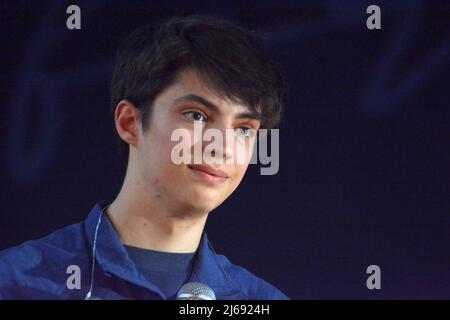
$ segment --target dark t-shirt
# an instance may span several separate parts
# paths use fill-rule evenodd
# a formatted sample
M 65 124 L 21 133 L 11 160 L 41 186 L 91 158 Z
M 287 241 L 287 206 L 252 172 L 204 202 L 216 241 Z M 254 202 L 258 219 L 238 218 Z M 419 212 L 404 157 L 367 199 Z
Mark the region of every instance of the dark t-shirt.
M 144 276 L 147 280 L 159 287 L 168 299 L 175 299 L 180 288 L 190 277 L 190 276 L 194 262 L 195 253 L 170 253 L 151 250 L 124 245 L 129 256 L 135 263 L 137 268 Z

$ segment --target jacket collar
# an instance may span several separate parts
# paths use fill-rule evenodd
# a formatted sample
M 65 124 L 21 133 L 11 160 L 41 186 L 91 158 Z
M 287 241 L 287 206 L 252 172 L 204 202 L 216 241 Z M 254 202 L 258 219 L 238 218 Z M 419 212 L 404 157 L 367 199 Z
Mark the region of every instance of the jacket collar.
M 93 252 L 94 240 L 97 227 L 98 225 L 95 250 L 95 259 L 97 263 L 105 273 L 109 273 L 134 284 L 148 289 L 158 294 L 164 299 L 165 296 L 158 287 L 144 278 L 128 255 L 126 250 L 123 244 L 104 211 L 107 206 L 106 202 L 99 202 L 93 208 L 85 221 L 85 229 L 91 253 Z M 208 240 L 206 233 L 203 233 L 199 246 L 197 250 L 197 255 L 190 281 L 195 281 L 203 283 L 207 285 L 215 292 L 218 299 L 231 298 L 239 293 L 233 289 L 231 280 L 218 260 L 218 257 Z

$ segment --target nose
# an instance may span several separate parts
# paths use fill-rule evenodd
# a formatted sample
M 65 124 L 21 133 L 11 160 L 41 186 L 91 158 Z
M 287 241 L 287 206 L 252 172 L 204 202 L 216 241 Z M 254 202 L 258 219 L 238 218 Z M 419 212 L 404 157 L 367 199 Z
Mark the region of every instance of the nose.
M 224 164 L 229 160 L 233 159 L 235 151 L 235 135 L 233 129 L 224 125 L 219 126 L 217 125 L 206 128 L 204 135 L 203 146 L 204 154 L 209 155 L 214 159 L 210 159 L 215 163 Z

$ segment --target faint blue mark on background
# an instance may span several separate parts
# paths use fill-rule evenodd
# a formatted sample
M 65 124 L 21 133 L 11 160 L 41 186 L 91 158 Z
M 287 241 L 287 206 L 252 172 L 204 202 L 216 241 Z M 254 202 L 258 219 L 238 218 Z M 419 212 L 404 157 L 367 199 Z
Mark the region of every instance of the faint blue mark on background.
M 397 84 L 392 81 L 395 65 L 404 58 L 414 39 L 416 30 L 420 27 L 423 9 L 422 1 L 411 1 L 406 2 L 393 2 L 379 1 L 383 17 L 394 14 L 401 19 L 392 29 L 392 36 L 372 74 L 368 74 L 368 80 L 361 93 L 359 100 L 360 106 L 366 114 L 374 116 L 388 115 L 398 110 L 407 100 L 412 98 L 425 83 L 448 61 L 450 50 L 450 37 L 444 39 L 438 47 L 430 48 L 422 60 L 422 64 L 412 65 Z M 367 32 L 365 26 L 366 16 L 364 3 L 359 7 L 350 2 L 342 2 L 328 1 L 320 4 L 324 6 L 326 14 L 323 19 L 301 24 L 289 24 L 271 29 L 265 40 L 267 46 L 271 46 L 308 40 L 313 37 L 321 38 L 350 27 L 354 32 Z M 390 26 L 386 26 L 385 32 L 390 32 Z
M 108 71 L 110 61 L 75 67 L 71 70 L 55 71 L 47 70 L 43 64 L 46 59 L 57 50 L 57 46 L 61 44 L 70 33 L 65 27 L 65 20 L 57 19 L 61 14 L 65 15 L 65 9 L 69 3 L 59 2 L 50 4 L 36 26 L 25 48 L 24 58 L 19 67 L 11 103 L 7 150 L 7 161 L 15 181 L 20 184 L 34 183 L 40 180 L 52 165 L 52 161 L 56 158 L 57 148 L 62 139 L 64 124 L 64 99 L 69 98 L 64 96 L 64 89 L 71 85 L 103 78 Z M 37 129 L 31 141 L 27 141 L 27 123 L 37 120 Z M 90 1 L 82 4 L 84 12 L 108 2 L 102 1 Z M 39 115 L 38 119 L 30 119 L 34 113 L 32 108 L 38 108 Z
M 367 114 L 375 116 L 390 114 L 394 112 L 402 106 L 402 104 L 413 97 L 424 83 L 431 78 L 438 68 L 446 62 L 450 52 L 450 37 L 446 38 L 439 47 L 429 49 L 426 55 L 418 65 L 411 65 L 408 71 L 403 74 L 403 78 L 396 83 L 392 81 L 394 68 L 405 56 L 407 52 L 412 46 L 415 33 L 420 26 L 422 14 L 421 5 L 413 5 L 406 8 L 402 15 L 403 20 L 398 27 L 393 33 L 389 44 L 374 71 L 361 98 L 361 105 L 363 109 Z

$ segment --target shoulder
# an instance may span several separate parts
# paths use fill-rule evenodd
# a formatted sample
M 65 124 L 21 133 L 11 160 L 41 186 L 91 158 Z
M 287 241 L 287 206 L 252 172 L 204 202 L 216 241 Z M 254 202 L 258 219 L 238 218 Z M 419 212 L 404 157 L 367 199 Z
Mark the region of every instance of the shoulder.
M 287 300 L 289 298 L 277 288 L 266 281 L 258 277 L 243 267 L 232 263 L 228 258 L 223 255 L 218 254 L 217 256 L 220 263 L 227 275 L 237 289 L 245 295 L 247 300 Z
M 45 293 L 51 292 L 54 294 L 60 291 L 61 284 L 65 285 L 65 280 L 67 267 L 73 264 L 83 264 L 87 258 L 87 254 L 82 224 L 75 224 L 63 228 L 47 236 L 40 239 L 25 242 L 20 245 L 1 251 L 0 252 L 0 298 L 6 299 L 25 298 L 32 298 L 33 296 L 39 298 L 45 298 Z M 29 295 L 24 296 L 24 292 L 28 292 Z
M 27 241 L 17 246 L 0 251 L 0 263 L 20 268 L 30 267 L 50 257 L 66 258 L 75 256 L 85 251 L 86 245 L 85 235 L 83 230 L 82 223 L 78 223 L 60 229 L 40 239 Z

